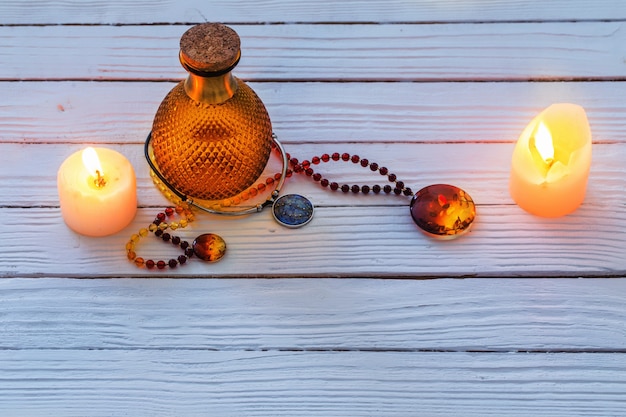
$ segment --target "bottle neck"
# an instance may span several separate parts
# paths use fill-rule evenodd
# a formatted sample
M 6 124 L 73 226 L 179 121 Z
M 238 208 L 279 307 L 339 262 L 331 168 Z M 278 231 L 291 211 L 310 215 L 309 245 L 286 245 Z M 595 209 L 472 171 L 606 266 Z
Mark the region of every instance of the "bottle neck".
M 205 77 L 190 73 L 184 83 L 184 88 L 187 95 L 193 100 L 207 104 L 218 104 L 224 102 L 232 97 L 238 89 L 237 81 L 230 71 L 221 75 L 209 77 Z

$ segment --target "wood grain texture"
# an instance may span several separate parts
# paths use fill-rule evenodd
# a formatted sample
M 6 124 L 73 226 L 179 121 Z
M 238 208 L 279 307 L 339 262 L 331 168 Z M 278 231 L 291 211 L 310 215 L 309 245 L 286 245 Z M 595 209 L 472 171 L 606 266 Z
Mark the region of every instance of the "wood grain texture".
M 343 81 L 366 80 L 410 81 L 455 80 L 459 81 L 502 80 L 626 79 L 626 22 L 567 22 L 562 23 L 432 24 L 360 25 L 232 25 L 242 38 L 242 59 L 236 70 L 237 75 L 247 80 L 339 80 Z M 179 39 L 189 25 L 181 26 L 17 26 L 0 27 L 0 47 L 5 51 L 0 68 L 0 79 L 41 80 L 74 79 L 99 80 L 168 80 L 182 78 L 185 73 L 178 60 Z
M 283 144 L 294 144 L 306 142 L 329 145 L 326 149 L 343 148 L 346 143 L 386 142 L 393 146 L 399 142 L 449 143 L 468 142 L 514 142 L 528 123 L 541 111 L 552 103 L 567 102 L 577 103 L 586 109 L 595 142 L 626 143 L 626 82 L 480 83 L 305 83 L 255 82 L 249 83 L 266 105 L 275 131 Z M 157 107 L 175 83 L 128 82 L 0 82 L 0 89 L 4 98 L 0 111 L 0 142 L 35 143 L 55 142 L 80 144 L 101 143 L 142 144 L 149 133 Z
M 416 0 L 389 0 L 385 1 L 357 0 L 339 2 L 324 0 L 313 2 L 301 0 L 268 0 L 258 1 L 250 0 L 231 2 L 192 0 L 177 1 L 173 0 L 127 0 L 91 1 L 87 3 L 77 0 L 54 2 L 42 0 L 16 2 L 4 2 L 0 4 L 0 15 L 5 24 L 56 24 L 63 23 L 86 24 L 132 24 L 184 22 L 200 23 L 208 21 L 257 23 L 306 22 L 423 22 L 444 21 L 448 22 L 534 20 L 542 21 L 561 20 L 588 20 L 625 19 L 626 13 L 621 0 L 597 0 L 592 3 L 582 0 L 555 0 L 548 2 L 537 0 L 492 1 L 488 0 Z
M 169 416 L 174 415 L 197 416 L 215 415 L 226 416 L 404 416 L 418 413 L 422 416 L 447 416 L 459 413 L 465 416 L 620 416 L 626 411 L 623 394 L 626 385 L 624 360 L 618 355 L 588 354 L 508 354 L 352 352 L 276 352 L 144 351 L 76 350 L 31 351 L 0 351 L 0 365 L 4 370 L 0 386 L 0 406 L 7 415 L 36 416 L 60 415 L 81 416 L 89 409 L 89 416 Z
M 47 1 L 0 2 L 0 213 L 4 233 L 0 245 L 0 410 L 2 416 L 447 416 L 626 416 L 626 314 L 623 306 L 626 293 L 626 205 L 621 197 L 626 189 L 626 82 L 626 9 L 621 0 L 527 0 L 255 1 L 169 0 Z M 205 214 L 180 234 L 187 239 L 208 230 L 223 235 L 229 247 L 225 260 L 209 265 L 196 261 L 172 271 L 146 272 L 127 261 L 123 246 L 131 233 L 148 224 L 165 201 L 150 182 L 141 147 L 162 97 L 185 75 L 177 60 L 179 37 L 189 25 L 209 20 L 231 23 L 242 36 L 245 54 L 235 74 L 250 82 L 267 106 L 276 132 L 289 151 L 302 158 L 325 152 L 351 152 L 385 164 L 413 186 L 446 181 L 466 188 L 477 201 L 479 216 L 471 233 L 456 241 L 440 242 L 424 237 L 410 219 L 405 198 L 341 195 L 325 192 L 303 177 L 290 179 L 284 191 L 307 194 L 318 206 L 313 222 L 299 231 L 277 227 L 268 212 L 234 220 Z M 553 102 L 574 102 L 586 107 L 594 136 L 594 157 L 587 200 L 574 215 L 550 220 L 531 217 L 514 205 L 507 193 L 508 166 L 513 143 L 530 119 Z M 132 225 L 118 235 L 97 239 L 78 236 L 62 224 L 56 196 L 55 173 L 63 159 L 89 142 L 122 150 L 138 170 L 140 210 Z M 366 183 L 371 174 L 344 163 L 329 170 L 338 181 Z M 169 259 L 174 246 L 148 239 L 139 246 L 141 254 Z
M 316 155 L 335 152 L 355 154 L 387 167 L 416 192 L 422 187 L 436 183 L 450 183 L 466 189 L 479 205 L 514 205 L 508 190 L 511 157 L 514 143 L 349 143 L 345 144 L 296 142 L 284 145 L 287 152 L 300 160 L 309 159 Z M 67 157 L 84 148 L 86 144 L 42 144 L 0 143 L 0 174 L 3 179 L 3 192 L 0 196 L 0 206 L 16 208 L 27 207 L 58 207 L 58 195 L 56 185 L 57 170 Z M 593 149 L 593 159 L 585 205 L 594 209 L 621 211 L 625 202 L 604 197 L 608 195 L 619 195 L 626 187 L 626 144 L 596 143 Z M 283 192 L 304 194 L 314 201 L 317 206 L 406 206 L 409 200 L 405 197 L 378 195 L 345 194 L 324 188 L 305 175 L 294 175 L 286 181 Z M 137 178 L 139 206 L 160 208 L 169 203 L 156 188 L 150 176 L 142 144 L 104 144 L 126 156 L 134 167 Z M 357 164 L 342 162 L 319 163 L 314 169 L 325 177 L 340 184 L 388 184 L 387 178 Z M 272 156 L 260 182 L 280 171 L 282 164 L 278 156 Z
M 208 351 L 319 351 L 480 352 L 521 353 L 525 352 L 626 353 L 626 312 L 623 307 L 626 284 L 624 279 L 481 279 L 459 280 L 285 279 L 260 280 L 256 279 L 216 280 L 194 279 L 153 279 L 75 280 L 40 278 L 38 279 L 0 279 L 3 306 L 0 324 L 3 334 L 0 351 L 64 350 L 93 351 L 174 351 L 181 350 Z
M 155 209 L 141 209 L 134 222 L 122 232 L 111 237 L 96 239 L 79 236 L 68 229 L 62 221 L 59 209 L 0 209 L 5 227 L 5 239 L 1 242 L 0 277 L 27 277 L 52 275 L 61 277 L 172 276 L 213 277 L 278 277 L 282 276 L 343 277 L 357 276 L 426 278 L 430 277 L 533 276 L 626 276 L 626 260 L 623 255 L 626 215 L 624 205 L 618 208 L 583 206 L 572 215 L 558 219 L 542 219 L 525 214 L 516 206 L 478 206 L 478 219 L 468 235 L 453 241 L 437 241 L 422 235 L 410 217 L 407 206 L 390 206 L 318 207 L 314 221 L 305 228 L 296 230 L 282 228 L 272 220 L 269 211 L 253 216 L 233 219 L 207 215 L 179 235 L 190 240 L 202 233 L 212 232 L 221 235 L 228 244 L 228 253 L 218 264 L 191 262 L 173 271 L 149 271 L 137 268 L 126 259 L 124 247 L 131 234 L 154 220 Z M 150 236 L 138 248 L 139 256 L 166 260 L 178 256 L 179 250 Z

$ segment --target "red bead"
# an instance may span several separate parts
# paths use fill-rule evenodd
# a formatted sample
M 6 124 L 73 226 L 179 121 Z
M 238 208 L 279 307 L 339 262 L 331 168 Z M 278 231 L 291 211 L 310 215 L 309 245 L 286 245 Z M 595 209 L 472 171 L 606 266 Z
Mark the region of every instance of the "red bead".
M 370 191 L 370 187 L 367 185 L 363 185 L 361 188 L 362 193 L 364 194 L 368 194 Z
M 329 180 L 322 178 L 324 179 L 321 179 L 320 183 L 322 187 L 328 187 L 329 185 Z
M 344 153 L 341 155 L 341 159 L 344 161 L 346 161 L 350 160 L 350 154 L 346 153 Z
M 305 170 L 305 174 L 308 176 L 312 176 L 314 173 L 314 172 L 312 168 L 308 168 Z
M 172 244 L 177 245 L 179 245 L 181 241 L 180 237 L 176 236 L 172 236 L 171 240 Z
M 329 162 L 330 158 L 331 157 L 327 154 L 323 154 L 321 157 L 321 160 L 324 162 Z
M 163 260 L 159 260 L 156 264 L 157 268 L 160 269 L 164 269 L 166 265 L 166 264 Z
M 343 184 L 341 187 L 341 191 L 345 193 L 348 193 L 346 192 L 350 191 L 350 186 L 346 184 Z
M 193 248 L 189 247 L 185 249 L 185 255 L 190 258 L 191 257 L 195 254 L 194 253 Z
M 275 181 L 273 177 L 268 177 L 265 182 L 266 184 L 266 185 L 270 186 L 273 185 L 274 181 Z
M 186 263 L 187 259 L 188 258 L 184 255 L 179 255 L 178 258 L 178 262 L 182 265 Z
M 387 175 L 388 173 L 388 168 L 384 167 L 380 167 L 379 172 L 382 175 Z
M 158 229 L 154 232 L 157 237 L 161 237 L 164 232 L 162 231 L 164 230 Z
M 321 174 L 317 173 L 316 172 L 313 176 L 314 181 L 319 182 L 322 178 Z
M 403 192 L 405 196 L 411 196 L 413 193 L 411 189 L 412 188 L 406 187 L 408 188 L 405 188 Z
M 168 266 L 171 268 L 175 268 L 176 267 L 178 263 L 176 259 L 170 259 L 168 262 Z
M 360 163 L 362 167 L 366 167 L 370 164 L 369 163 L 368 159 L 362 159 L 361 158 Z
M 389 174 L 388 177 L 389 181 L 394 182 L 395 182 L 397 178 L 395 174 Z
M 166 218 L 165 213 L 163 213 L 161 212 L 157 214 L 156 218 L 161 222 L 163 222 L 165 219 Z
M 149 269 L 151 269 L 155 267 L 155 262 L 152 260 L 148 260 L 145 262 L 145 266 Z
M 320 158 L 316 156 L 314 156 L 311 160 L 311 162 L 315 165 L 319 164 L 320 162 Z
M 266 187 L 267 186 L 263 183 L 259 183 L 257 186 L 258 191 L 261 192 L 265 191 Z
M 392 187 L 390 185 L 386 185 L 383 187 L 383 191 L 388 194 L 392 191 Z
M 402 190 L 398 188 L 394 188 L 393 192 L 397 195 L 398 195 L 402 194 Z
M 163 233 L 161 237 L 164 240 L 162 241 L 166 241 L 166 242 L 170 240 L 171 236 L 169 233 Z
M 304 160 L 303 162 L 302 160 L 301 166 L 305 169 L 309 168 L 310 166 L 310 162 L 308 160 Z
M 291 158 L 291 161 L 290 159 L 291 164 L 295 166 L 298 165 L 298 161 L 299 162 L 297 158 Z
M 338 161 L 340 158 L 340 154 L 338 153 L 333 153 L 331 157 L 333 159 L 331 160 Z
M 190 245 L 188 241 L 184 241 L 180 243 L 181 250 L 182 249 L 184 250 L 187 249 Z
M 277 181 L 279 181 L 280 180 L 282 175 L 280 173 L 276 173 L 274 176 L 274 180 Z
M 380 193 L 381 189 L 381 186 L 377 184 L 372 187 L 372 191 L 377 194 Z
M 402 181 L 397 181 L 396 183 L 396 187 L 400 189 L 404 189 L 404 182 Z
M 171 207 L 167 207 L 165 210 L 165 212 L 166 216 L 170 217 L 171 216 L 174 214 L 174 209 Z
M 334 182 L 331 182 L 330 185 L 330 189 L 334 191 L 338 189 L 339 187 L 338 183 Z
M 351 161 L 356 164 L 357 163 L 360 161 L 360 157 L 358 155 L 354 155 L 351 157 Z
M 370 164 L 370 167 L 371 171 L 375 171 L 378 170 L 378 166 L 379 167 L 377 163 L 374 162 Z
M 358 185 L 352 185 L 351 190 L 355 194 L 360 192 L 360 186 Z

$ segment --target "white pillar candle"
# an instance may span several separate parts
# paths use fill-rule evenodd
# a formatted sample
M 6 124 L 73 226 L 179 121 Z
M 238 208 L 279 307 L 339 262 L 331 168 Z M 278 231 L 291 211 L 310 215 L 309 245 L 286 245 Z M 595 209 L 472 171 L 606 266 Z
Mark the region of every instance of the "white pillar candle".
M 591 132 L 585 111 L 581 106 L 567 103 L 558 103 L 550 106 L 533 119 L 520 136 L 515 147 L 512 160 L 509 189 L 512 197 L 521 208 L 535 215 L 546 217 L 558 217 L 572 212 L 584 201 L 592 154 Z
M 65 222 L 71 229 L 78 233 L 89 236 L 105 236 L 119 232 L 133 220 L 137 210 L 136 187 L 136 180 L 133 168 L 129 161 L 121 154 L 113 150 L 105 148 L 88 148 L 70 155 L 64 162 L 58 170 L 57 181 L 59 198 L 62 215 Z

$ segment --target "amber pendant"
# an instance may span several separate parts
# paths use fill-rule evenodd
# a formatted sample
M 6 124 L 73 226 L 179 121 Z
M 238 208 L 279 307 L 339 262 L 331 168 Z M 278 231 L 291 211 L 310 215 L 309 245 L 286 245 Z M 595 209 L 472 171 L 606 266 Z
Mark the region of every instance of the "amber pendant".
M 469 194 L 455 186 L 444 184 L 434 184 L 426 187 L 418 191 L 414 196 L 410 205 L 411 216 L 416 224 L 429 236 L 442 239 L 453 239 L 468 232 L 476 216 L 475 204 Z
M 221 259 L 225 255 L 226 249 L 226 244 L 222 237 L 218 235 L 210 233 L 199 235 L 193 242 L 192 247 L 194 253 L 199 259 L 210 262 L 215 262 Z

